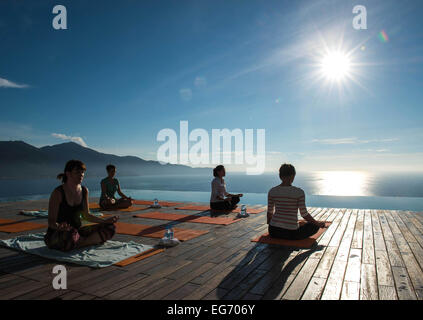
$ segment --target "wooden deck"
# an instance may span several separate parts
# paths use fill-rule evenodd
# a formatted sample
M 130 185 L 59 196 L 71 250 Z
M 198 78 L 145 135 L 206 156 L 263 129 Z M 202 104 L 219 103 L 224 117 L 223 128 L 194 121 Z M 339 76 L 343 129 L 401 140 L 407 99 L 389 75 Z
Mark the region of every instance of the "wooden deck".
M 177 226 L 194 229 L 208 229 L 209 233 L 181 244 L 162 253 L 124 267 L 113 266 L 99 269 L 67 264 L 68 276 L 68 290 L 56 290 L 52 288 L 52 267 L 60 263 L 0 247 L 0 299 L 204 299 L 351 299 L 355 300 L 410 299 L 423 299 L 423 213 L 402 211 L 320 208 L 308 208 L 316 219 L 332 221 L 331 227 L 318 239 L 318 245 L 310 250 L 294 249 L 251 242 L 251 238 L 266 231 L 266 213 L 252 215 L 243 221 L 226 226 L 212 225 L 185 222 Z M 0 218 L 27 220 L 32 218 L 17 215 L 20 209 L 46 208 L 47 200 L 9 203 L 0 203 Z M 162 225 L 165 221 L 132 218 L 133 213 L 119 213 L 121 221 L 141 224 Z M 157 244 L 158 239 L 120 235 L 116 235 L 115 240 L 132 240 L 148 244 Z M 1 239 L 16 237 L 19 233 L 7 234 L 0 232 Z M 189 213 L 193 212 L 162 208 L 164 212 Z

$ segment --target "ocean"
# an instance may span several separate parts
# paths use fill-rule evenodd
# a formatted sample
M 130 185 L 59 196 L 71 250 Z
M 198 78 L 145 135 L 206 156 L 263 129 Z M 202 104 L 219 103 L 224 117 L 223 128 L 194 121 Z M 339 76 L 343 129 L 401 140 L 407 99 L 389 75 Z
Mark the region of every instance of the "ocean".
M 379 173 L 343 171 L 320 171 L 322 172 L 298 173 L 293 184 L 306 192 L 306 204 L 309 206 L 347 208 L 423 211 L 423 173 Z M 208 202 L 210 195 L 210 183 L 213 176 L 191 175 L 151 176 L 117 177 L 125 194 L 140 199 L 159 199 L 174 201 L 187 201 Z M 240 203 L 251 204 L 267 204 L 267 191 L 272 187 L 281 183 L 277 174 L 264 174 L 257 176 L 250 176 L 238 173 L 228 173 L 225 178 L 228 192 L 245 194 Z M 29 179 L 25 180 L 0 180 L 0 202 L 48 198 L 55 186 L 59 185 L 59 181 L 55 179 Z M 98 197 L 100 193 L 100 177 L 91 177 L 87 174 L 83 183 L 90 191 L 90 197 Z

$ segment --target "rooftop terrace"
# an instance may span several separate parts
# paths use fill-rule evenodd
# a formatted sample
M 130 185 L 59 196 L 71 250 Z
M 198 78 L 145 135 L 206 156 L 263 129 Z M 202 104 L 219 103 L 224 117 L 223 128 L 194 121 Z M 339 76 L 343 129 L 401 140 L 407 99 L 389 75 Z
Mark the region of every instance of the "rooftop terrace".
M 399 299 L 423 299 L 423 213 L 405 211 L 328 208 L 308 207 L 315 219 L 333 221 L 326 232 L 318 238 L 317 245 L 310 249 L 298 249 L 252 242 L 251 239 L 267 231 L 265 211 L 227 226 L 184 222 L 177 225 L 183 228 L 208 230 L 208 233 L 180 244 L 161 253 L 124 267 L 114 266 L 98 269 L 68 264 L 68 290 L 56 290 L 52 289 L 52 269 L 58 262 L 0 247 L 0 299 L 233 299 L 360 299 L 364 300 Z M 0 218 L 47 223 L 46 219 L 21 216 L 17 214 L 21 209 L 30 210 L 47 208 L 47 200 L 0 203 Z M 114 212 L 120 216 L 120 221 L 136 224 L 163 225 L 169 221 L 133 218 L 133 212 Z M 157 245 L 158 239 L 118 234 L 113 238 L 120 241 L 132 240 L 146 244 Z M 22 234 L 43 231 L 43 229 L 18 233 L 0 233 L 0 239 L 12 238 Z M 179 214 L 195 214 L 193 211 L 176 210 L 170 207 L 159 210 Z M 156 209 L 142 210 L 147 213 Z M 257 204 L 256 208 L 266 208 Z M 227 216 L 236 216 L 235 212 Z

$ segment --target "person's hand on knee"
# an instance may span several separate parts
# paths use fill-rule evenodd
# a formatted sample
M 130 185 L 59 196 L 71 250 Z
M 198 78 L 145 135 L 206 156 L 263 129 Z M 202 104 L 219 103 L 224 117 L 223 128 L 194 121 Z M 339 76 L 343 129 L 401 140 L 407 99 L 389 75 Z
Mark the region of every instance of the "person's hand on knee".
M 315 225 L 319 227 L 320 228 L 324 228 L 326 225 L 325 221 L 316 221 Z

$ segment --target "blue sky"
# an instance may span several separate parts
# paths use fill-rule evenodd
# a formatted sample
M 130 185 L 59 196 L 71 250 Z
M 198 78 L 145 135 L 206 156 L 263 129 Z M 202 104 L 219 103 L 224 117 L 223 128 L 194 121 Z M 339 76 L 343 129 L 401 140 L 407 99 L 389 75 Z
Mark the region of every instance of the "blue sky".
M 422 171 L 423 155 L 422 139 L 423 93 L 423 27 L 420 16 L 423 6 L 422 1 L 332 1 L 255 1 L 251 0 L 211 1 L 100 1 L 4 1 L 0 2 L 0 140 L 21 140 L 39 146 L 73 140 L 100 151 L 124 155 L 136 155 L 146 159 L 155 159 L 157 150 L 161 143 L 156 141 L 157 133 L 164 128 L 179 130 L 179 120 L 189 120 L 189 129 L 266 129 L 266 170 L 274 170 L 283 162 L 293 162 L 299 170 L 369 170 Z M 336 48 L 350 55 L 352 76 L 338 83 L 329 84 L 318 77 L 318 66 L 325 48 Z M 61 3 L 67 7 L 68 30 L 52 29 L 52 7 Z M 355 30 L 352 26 L 353 8 L 357 3 L 367 7 L 367 30 Z M 389 41 L 382 42 L 377 35 L 384 29 Z M 242 170 L 239 166 L 228 166 L 235 170 Z

